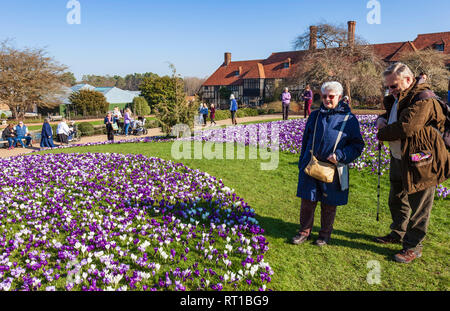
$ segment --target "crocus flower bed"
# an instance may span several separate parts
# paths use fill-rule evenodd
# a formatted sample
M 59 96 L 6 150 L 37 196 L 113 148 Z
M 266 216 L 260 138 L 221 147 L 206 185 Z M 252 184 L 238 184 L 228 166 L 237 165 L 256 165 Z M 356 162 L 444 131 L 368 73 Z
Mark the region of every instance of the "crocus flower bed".
M 10 159 L 0 159 L 0 290 L 233 290 L 264 290 L 271 280 L 272 268 L 263 260 L 269 246 L 255 218 L 254 210 L 220 180 L 180 164 L 140 155 L 102 154 L 81 154 L 54 154 L 21 156 Z

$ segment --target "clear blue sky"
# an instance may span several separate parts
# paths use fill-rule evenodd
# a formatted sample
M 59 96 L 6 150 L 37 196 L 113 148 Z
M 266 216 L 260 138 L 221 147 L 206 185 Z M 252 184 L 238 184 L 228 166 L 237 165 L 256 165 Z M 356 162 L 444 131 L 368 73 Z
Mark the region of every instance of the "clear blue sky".
M 223 52 L 231 51 L 233 60 L 259 59 L 268 57 L 272 52 L 292 50 L 292 42 L 296 35 L 304 32 L 311 23 L 328 22 L 346 25 L 347 20 L 356 20 L 356 33 L 371 43 L 382 43 L 414 40 L 419 33 L 426 33 L 450 31 L 450 0 L 378 0 L 381 4 L 381 24 L 368 24 L 366 18 L 369 11 L 366 7 L 368 0 L 318 0 L 314 1 L 296 0 L 191 0 L 187 1 L 177 0 L 78 0 L 81 5 L 81 25 L 69 25 L 65 19 L 70 10 L 66 8 L 67 0 L 0 0 L 0 40 L 11 37 L 17 47 L 44 47 L 55 59 L 64 64 L 80 79 L 83 74 L 120 75 L 137 72 L 154 72 L 160 74 L 169 74 L 167 62 L 173 63 L 182 76 L 208 77 L 223 61 Z

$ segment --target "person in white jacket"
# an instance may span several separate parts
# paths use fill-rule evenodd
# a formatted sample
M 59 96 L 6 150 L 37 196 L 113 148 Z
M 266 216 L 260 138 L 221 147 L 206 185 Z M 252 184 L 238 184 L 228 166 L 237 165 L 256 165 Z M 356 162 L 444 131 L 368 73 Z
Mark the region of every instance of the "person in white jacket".
M 66 120 L 64 117 L 61 122 L 58 124 L 57 129 L 57 135 L 61 144 L 68 144 L 68 139 L 70 132 L 69 126 L 67 125 Z

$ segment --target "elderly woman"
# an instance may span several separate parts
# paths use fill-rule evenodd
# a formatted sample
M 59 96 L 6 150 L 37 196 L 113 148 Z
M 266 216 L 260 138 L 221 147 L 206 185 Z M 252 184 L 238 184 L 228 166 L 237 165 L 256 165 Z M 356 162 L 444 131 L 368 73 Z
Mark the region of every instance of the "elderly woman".
M 45 117 L 44 121 L 41 134 L 41 138 L 40 147 L 43 148 L 55 148 L 55 146 L 53 142 L 53 132 L 51 127 L 49 123 L 49 119 Z
M 314 220 L 314 214 L 317 203 L 321 201 L 321 229 L 315 244 L 319 246 L 326 245 L 330 240 L 337 208 L 348 203 L 348 174 L 344 176 L 338 173 L 337 167 L 349 164 L 361 155 L 364 147 L 364 142 L 360 132 L 359 122 L 351 112 L 349 106 L 342 101 L 343 89 L 339 82 L 326 82 L 321 89 L 323 102 L 319 110 L 313 111 L 308 119 L 303 137 L 301 154 L 299 161 L 299 174 L 297 196 L 301 198 L 300 229 L 297 235 L 291 240 L 295 244 L 300 244 L 309 239 Z M 306 168 L 312 159 L 312 155 L 330 168 L 332 181 L 321 181 L 305 172 Z
M 288 120 L 289 110 L 291 98 L 291 95 L 287 87 L 285 87 L 283 93 L 281 94 L 282 108 L 283 120 Z

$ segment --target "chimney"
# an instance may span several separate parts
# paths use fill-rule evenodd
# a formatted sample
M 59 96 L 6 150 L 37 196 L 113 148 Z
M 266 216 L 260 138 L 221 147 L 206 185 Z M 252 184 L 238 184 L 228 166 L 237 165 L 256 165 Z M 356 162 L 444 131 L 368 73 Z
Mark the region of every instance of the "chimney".
M 310 41 L 309 48 L 310 50 L 314 50 L 317 49 L 317 26 L 310 26 Z
M 292 67 L 291 66 L 291 58 L 287 58 L 287 62 L 286 63 L 288 64 L 288 68 Z
M 243 74 L 242 73 L 242 66 L 239 66 L 239 75 Z
M 224 62 L 225 66 L 228 66 L 231 62 L 231 53 L 227 52 L 225 53 L 224 54 Z
M 353 46 L 355 42 L 355 35 L 356 21 L 348 21 L 348 46 Z

